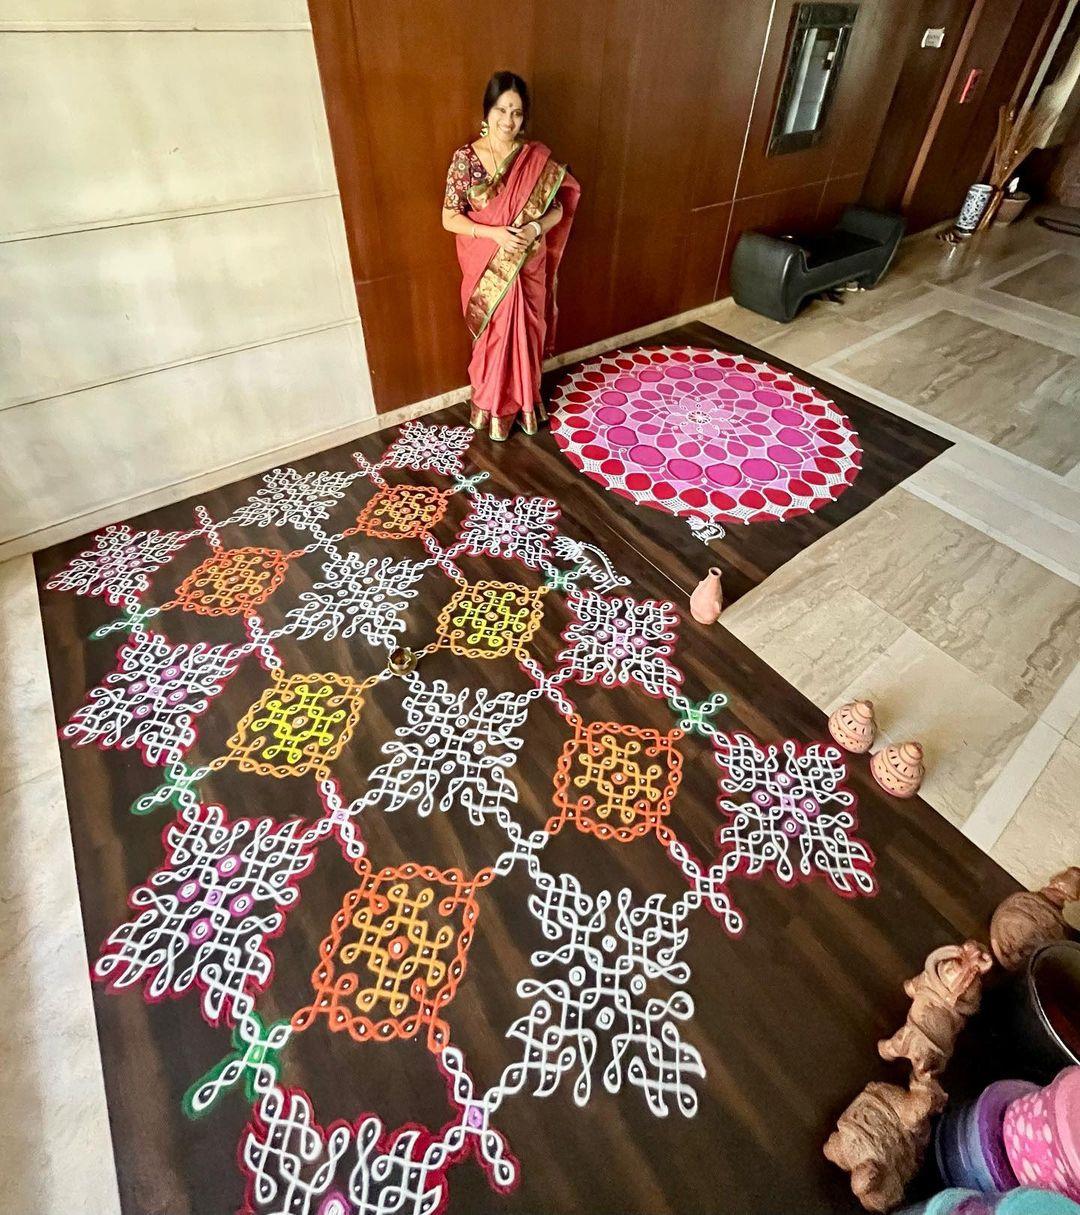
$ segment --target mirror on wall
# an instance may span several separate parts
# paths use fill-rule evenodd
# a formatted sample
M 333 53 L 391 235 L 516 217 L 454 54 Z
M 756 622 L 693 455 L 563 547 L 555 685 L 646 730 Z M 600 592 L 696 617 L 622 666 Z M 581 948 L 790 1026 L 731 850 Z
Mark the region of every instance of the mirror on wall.
M 791 33 L 781 89 L 768 148 L 769 156 L 809 148 L 822 137 L 844 57 L 858 11 L 857 4 L 799 3 L 794 7 Z

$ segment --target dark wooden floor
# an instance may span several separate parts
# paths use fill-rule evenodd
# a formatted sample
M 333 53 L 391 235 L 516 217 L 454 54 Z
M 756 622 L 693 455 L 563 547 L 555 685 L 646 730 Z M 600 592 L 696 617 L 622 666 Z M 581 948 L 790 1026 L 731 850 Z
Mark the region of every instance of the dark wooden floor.
M 695 1012 L 680 1028 L 705 1060 L 697 1117 L 654 1117 L 635 1087 L 610 1096 L 594 1068 L 593 1096 L 583 1109 L 572 1103 L 570 1078 L 549 1098 L 512 1097 L 495 1118 L 521 1162 L 521 1188 L 499 1197 L 472 1161 L 450 1171 L 450 1213 L 532 1215 L 543 1212 L 813 1215 L 856 1210 L 844 1176 L 823 1160 L 820 1146 L 842 1108 L 867 1079 L 889 1076 L 874 1043 L 904 1020 L 902 984 L 934 946 L 985 933 L 991 911 L 1015 883 L 924 802 L 890 800 L 872 783 L 865 758 L 851 757 L 848 784 L 859 797 L 860 834 L 877 856 L 878 896 L 845 901 L 819 880 L 787 890 L 770 880 L 732 880 L 732 895 L 748 924 L 735 940 L 704 910 L 692 914 L 684 952 Z M 136 988 L 114 996 L 95 984 L 94 999 L 125 1215 L 218 1215 L 239 1206 L 244 1186 L 234 1156 L 250 1107 L 233 1091 L 208 1117 L 191 1123 L 180 1110 L 184 1090 L 229 1051 L 228 1034 L 201 1021 L 195 995 L 148 1005 Z M 637 598 L 679 599 L 713 558 L 672 517 L 634 507 L 572 472 L 545 431 L 537 441 L 474 439 L 466 464 L 490 472 L 484 491 L 545 494 L 560 501 L 564 532 L 605 548 Z M 171 810 L 133 818 L 127 806 L 159 780 L 133 753 L 63 745 L 63 762 L 89 958 L 127 913 L 126 894 L 163 861 L 161 835 Z M 412 1120 L 436 1129 L 450 1117 L 442 1076 L 421 1041 L 362 1045 L 317 1027 L 295 1037 L 286 1050 L 283 1079 L 310 1092 L 321 1125 L 375 1111 L 390 1128 Z M 480 1087 L 493 1083 L 516 1053 L 505 1030 L 528 1006 L 514 993 L 542 939 L 525 903 L 532 887 L 521 867 L 485 888 L 467 973 L 446 1017 Z M 833 393 L 860 433 L 867 459 L 856 485 L 819 515 L 780 524 L 734 528 L 715 546 L 732 598 L 942 450 L 941 441 L 844 393 Z M 724 629 L 699 627 L 685 614 L 675 655 L 691 699 L 722 689 L 731 699 L 718 724 L 768 741 L 827 739 L 824 715 Z M 326 844 L 275 947 L 275 981 L 257 1005 L 264 1020 L 286 1017 L 307 1002 L 320 942 L 354 878 L 332 843 Z M 421 819 L 409 809 L 361 818 L 369 854 L 379 867 L 411 861 L 475 871 L 506 847 L 498 831 L 471 827 L 458 809 Z M 120 636 L 90 642 L 89 632 L 117 614 L 100 600 L 41 590 L 57 722 L 62 724 L 113 665 Z M 588 893 L 628 886 L 640 900 L 653 891 L 676 897 L 686 887 L 655 839 L 609 844 L 568 828 L 543 853 L 545 869 L 572 871 Z M 512 775 L 520 794 L 517 819 L 530 828 L 551 814 L 552 773 L 568 729 L 554 709 L 540 701 L 531 713 L 526 744 Z M 222 802 L 231 815 L 319 816 L 312 780 L 262 778 L 225 769 L 203 783 L 203 799 Z M 717 822 L 715 769 L 704 741 L 688 736 L 672 824 L 699 856 L 711 858 Z M 394 679 L 375 688 L 350 747 L 333 766 L 347 797 L 357 796 L 401 717 L 402 684 Z M 286 669 L 367 676 L 382 667 L 382 655 L 362 642 L 280 641 Z M 191 763 L 213 759 L 267 677 L 249 661 L 204 716 Z M 584 718 L 671 728 L 671 712 L 637 688 L 572 688 Z M 513 661 L 468 661 L 443 651 L 424 659 L 421 674 L 459 686 L 525 690 L 525 679 Z M 242 623 L 172 611 L 157 622 L 172 640 L 242 640 Z M 432 573 L 409 609 L 407 642 L 426 644 L 452 584 Z M 263 612 L 269 628 L 277 625 L 321 572 L 318 554 L 297 560 Z M 568 617 L 560 595 L 551 593 L 531 652 L 549 668 Z M 350 468 L 353 449 L 375 460 L 392 437 L 379 434 L 295 464 L 301 470 Z M 207 550 L 196 540 L 156 577 L 144 602 L 162 603 Z M 224 529 L 222 542 L 292 549 L 305 538 L 289 528 Z M 495 559 L 466 558 L 466 575 L 539 582 L 536 572 Z M 198 498 L 221 519 L 260 486 L 256 477 Z M 348 543 L 355 551 L 422 558 L 421 542 L 357 538 Z M 141 516 L 137 526 L 176 529 L 192 525 L 191 501 Z M 347 527 L 372 487 L 358 480 L 329 519 L 332 530 Z M 41 584 L 87 544 L 83 539 L 38 554 Z M 700 325 L 656 339 L 746 348 Z M 466 509 L 459 493 L 435 534 L 448 546 Z M 387 471 L 390 482 L 446 485 L 437 474 Z

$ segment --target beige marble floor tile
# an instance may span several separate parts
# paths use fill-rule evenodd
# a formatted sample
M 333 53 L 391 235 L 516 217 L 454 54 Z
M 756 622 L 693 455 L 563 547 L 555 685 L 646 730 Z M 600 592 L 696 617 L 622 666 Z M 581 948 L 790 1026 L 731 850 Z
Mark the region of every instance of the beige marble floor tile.
M 980 479 L 967 476 L 961 466 L 949 460 L 946 453 L 904 481 L 905 490 L 965 522 L 1071 582 L 1080 586 L 1080 527 L 1066 520 L 1051 517 L 1016 495 L 988 492 L 986 483 Z
M 864 291 L 846 295 L 843 304 L 839 305 L 846 320 L 877 330 L 886 328 L 894 323 L 895 314 L 924 296 L 927 289 L 927 283 L 912 273 L 898 274 L 895 270 L 877 287 Z
M 0 734 L 0 795 L 46 771 L 58 761 L 56 733 L 32 559 L 27 556 L 0 564 L 0 720 L 5 724 Z
M 818 302 L 811 303 L 795 322 L 784 324 L 741 308 L 729 298 L 702 316 L 702 320 L 729 335 L 755 345 L 777 357 L 803 367 L 835 354 L 873 334 L 873 329 L 848 317 L 841 306 Z
M 897 487 L 815 546 L 818 560 L 835 564 L 851 587 L 966 666 L 1025 709 L 1039 715 L 1071 672 L 1080 648 L 1080 588 L 957 518 Z
M 1034 265 L 998 281 L 992 285 L 995 291 L 1062 312 L 1074 317 L 1080 317 L 1080 259 L 1063 252 L 1056 253 Z
M 847 585 L 832 566 L 816 568 L 808 561 L 786 566 L 723 613 L 722 624 L 814 702 L 823 708 L 846 683 L 884 651 L 904 630 L 904 625 Z
M 1070 864 L 1080 864 L 1080 813 L 1078 809 L 1078 791 L 1080 787 L 1080 746 L 1064 738 L 1058 748 L 991 851 L 994 858 L 1020 881 L 1031 888 L 1039 887 L 1055 872 Z
M 0 940 L 0 968 L 18 969 L 19 983 L 0 984 L 0 1034 L 8 1041 L 20 1031 L 32 1041 L 46 1025 L 61 1033 L 70 1033 L 82 1007 L 81 996 L 89 994 L 81 916 L 79 911 L 62 773 L 58 764 L 51 770 L 7 792 L 1 797 L 0 846 L 5 858 L 0 863 L 0 913 L 6 928 Z M 20 1026 L 19 1007 L 27 1002 L 36 1010 L 32 1022 Z M 57 958 L 74 964 L 56 969 Z
M 870 698 L 875 704 L 880 732 L 873 748 L 913 739 L 925 746 L 927 773 L 921 796 L 957 826 L 962 825 L 1036 719 L 974 673 L 908 628 L 833 698 L 826 707 L 829 711 L 854 698 Z
M 1010 226 L 995 226 L 960 246 L 948 246 L 927 234 L 908 243 L 918 247 L 923 264 L 933 262 L 934 249 L 950 251 L 938 254 L 942 268 L 934 281 L 948 281 L 959 290 L 973 289 L 1010 271 L 1024 269 L 1034 258 L 1058 251 L 1071 253 L 1074 238 L 1054 232 L 1034 224 L 1035 212 Z
M 908 483 L 919 480 L 926 474 L 933 476 L 937 465 L 946 465 L 958 475 L 980 485 L 987 497 L 1000 498 L 1044 516 L 1053 523 L 1068 526 L 1080 536 L 1080 491 L 1067 485 L 1057 478 L 1032 465 L 1014 459 L 993 447 L 965 439 L 937 457 L 908 479 Z
M 0 565 L 0 713 L 6 726 L 0 737 L 0 1053 L 5 1065 L 0 1091 L 0 1173 L 4 1186 L 2 1210 L 51 1212 L 65 1210 L 110 1215 L 119 1208 L 74 865 L 32 560 L 25 556 Z
M 929 316 L 832 362 L 832 367 L 847 378 L 898 399 L 960 429 L 1056 473 L 1065 474 L 1080 462 L 1080 359 L 1032 339 L 1018 335 L 944 307 Z
M 110 1215 L 120 1211 L 62 778 L 57 764 L 54 768 L 0 796 L 0 1053 L 5 1063 L 0 1092 L 0 1171 L 4 1189 L 0 1209 L 15 1212 L 81 1212 Z

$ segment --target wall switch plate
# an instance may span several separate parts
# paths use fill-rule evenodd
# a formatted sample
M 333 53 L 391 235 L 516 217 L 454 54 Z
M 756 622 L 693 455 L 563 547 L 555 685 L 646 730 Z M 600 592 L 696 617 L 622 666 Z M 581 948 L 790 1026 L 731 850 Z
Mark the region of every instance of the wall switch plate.
M 922 36 L 921 47 L 940 48 L 943 44 L 945 33 L 944 27 L 937 28 L 927 28 Z

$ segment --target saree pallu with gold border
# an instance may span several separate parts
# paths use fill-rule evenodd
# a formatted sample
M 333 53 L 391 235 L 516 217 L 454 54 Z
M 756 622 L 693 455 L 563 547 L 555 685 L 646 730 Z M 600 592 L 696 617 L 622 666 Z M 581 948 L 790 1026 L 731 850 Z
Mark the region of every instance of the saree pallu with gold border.
M 520 226 L 541 218 L 558 198 L 563 213 L 560 222 L 523 253 L 511 254 L 481 236 L 456 236 L 456 246 L 462 273 L 462 307 L 474 343 L 469 369 L 472 392 L 472 425 L 488 427 L 493 438 L 504 439 L 518 415 L 526 432 L 534 433 L 543 412 L 539 391 L 542 360 L 553 347 L 557 312 L 555 298 L 556 277 L 580 193 L 579 184 L 542 143 L 523 143 L 501 166 L 493 178 L 471 189 L 469 220 L 480 227 Z

